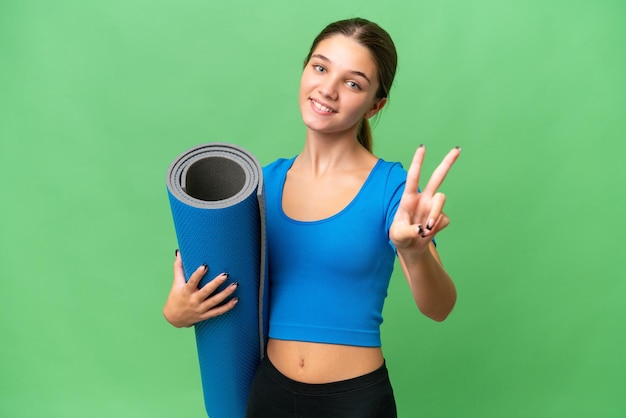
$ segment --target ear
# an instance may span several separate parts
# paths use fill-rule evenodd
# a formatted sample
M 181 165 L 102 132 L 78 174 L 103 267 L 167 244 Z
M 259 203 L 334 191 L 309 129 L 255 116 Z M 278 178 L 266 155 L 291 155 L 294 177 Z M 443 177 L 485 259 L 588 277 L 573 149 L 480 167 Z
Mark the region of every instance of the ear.
M 388 99 L 384 97 L 376 101 L 370 110 L 367 111 L 364 116 L 367 120 L 368 119 L 372 117 L 378 113 L 385 105 Z

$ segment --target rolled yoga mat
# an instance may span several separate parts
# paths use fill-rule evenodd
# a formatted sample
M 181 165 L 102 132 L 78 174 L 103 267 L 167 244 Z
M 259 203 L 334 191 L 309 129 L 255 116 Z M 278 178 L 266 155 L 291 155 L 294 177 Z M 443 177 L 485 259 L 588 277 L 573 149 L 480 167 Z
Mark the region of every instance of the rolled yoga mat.
M 240 284 L 234 295 L 240 298 L 237 304 L 229 313 L 195 324 L 195 331 L 205 405 L 209 418 L 243 418 L 251 384 L 258 365 L 263 356 L 267 337 L 268 315 L 268 289 L 265 283 L 267 267 L 265 248 L 264 195 L 261 167 L 252 154 L 237 146 L 225 143 L 208 143 L 190 149 L 175 159 L 167 171 L 167 186 L 172 214 L 186 279 L 203 263 L 207 263 L 208 271 L 199 286 L 202 286 L 222 272 L 227 272 L 230 276 L 224 287 L 236 280 Z

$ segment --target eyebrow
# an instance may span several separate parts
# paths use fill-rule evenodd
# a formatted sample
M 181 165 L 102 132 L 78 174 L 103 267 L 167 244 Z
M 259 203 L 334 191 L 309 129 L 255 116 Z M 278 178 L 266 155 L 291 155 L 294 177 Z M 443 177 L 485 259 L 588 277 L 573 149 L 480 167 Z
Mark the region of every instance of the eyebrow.
M 371 82 L 368 76 L 364 73 L 360 71 L 354 70 L 353 70 L 349 72 L 355 75 L 363 77 L 365 79 L 371 84 Z M 333 62 L 330 59 L 325 56 L 321 54 L 314 54 L 310 57 L 313 58 L 317 58 L 322 60 L 323 61 L 331 63 Z

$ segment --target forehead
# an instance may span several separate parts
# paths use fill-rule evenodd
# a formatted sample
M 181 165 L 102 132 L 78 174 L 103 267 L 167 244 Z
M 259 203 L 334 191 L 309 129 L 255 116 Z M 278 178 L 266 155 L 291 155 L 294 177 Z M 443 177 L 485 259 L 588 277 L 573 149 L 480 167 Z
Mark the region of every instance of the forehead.
M 377 67 L 369 49 L 362 45 L 353 38 L 342 35 L 335 35 L 319 42 L 311 55 L 319 54 L 329 59 L 332 64 L 350 71 L 359 71 L 365 73 L 370 79 L 376 75 Z

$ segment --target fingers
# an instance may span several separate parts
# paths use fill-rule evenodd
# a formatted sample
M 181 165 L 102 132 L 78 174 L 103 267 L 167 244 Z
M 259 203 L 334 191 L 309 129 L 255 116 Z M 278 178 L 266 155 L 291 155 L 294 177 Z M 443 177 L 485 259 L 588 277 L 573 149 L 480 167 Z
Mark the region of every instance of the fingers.
M 173 325 L 179 327 L 187 327 L 209 318 L 224 314 L 233 308 L 238 303 L 239 299 L 232 296 L 239 286 L 237 282 L 231 284 L 218 291 L 230 277 L 226 272 L 217 276 L 200 288 L 199 287 L 202 278 L 206 275 L 208 268 L 206 264 L 201 265 L 190 275 L 189 280 L 185 282 L 184 269 L 179 251 L 177 249 L 174 264 L 174 283 L 163 310 L 164 317 Z
M 403 247 L 402 243 L 410 243 L 414 239 L 418 237 L 420 233 L 418 225 L 398 225 L 393 228 L 390 235 L 392 240 L 397 247 Z
M 429 180 L 423 191 L 426 195 L 434 195 L 438 188 L 440 187 L 452 166 L 459 156 L 461 151 L 461 147 L 455 147 L 448 153 L 434 171 Z
M 239 287 L 239 282 L 234 282 L 229 285 L 223 290 L 214 294 L 215 290 L 227 280 L 229 276 L 227 273 L 222 273 L 215 278 L 198 291 L 198 297 L 201 301 L 198 306 L 198 310 L 200 313 L 198 320 L 205 320 L 222 314 L 230 310 L 238 303 L 239 299 L 235 297 L 224 303 Z
M 179 250 L 176 250 L 175 254 L 174 269 L 174 282 L 176 285 L 183 286 L 186 284 L 184 272 L 181 255 Z M 207 265 L 203 264 L 191 275 L 187 284 L 194 289 L 197 289 L 200 281 L 208 269 Z
M 437 231 L 441 231 L 442 230 L 449 225 L 450 221 L 448 217 L 448 216 L 443 213 L 440 216 L 440 218 L 437 224 Z
M 198 267 L 194 273 L 192 273 L 187 282 L 187 288 L 191 289 L 192 291 L 196 291 L 202 278 L 203 278 L 206 273 L 208 269 L 208 267 L 206 264 L 202 264 L 202 265 Z
M 174 272 L 174 284 L 177 285 L 182 286 L 185 284 L 185 280 L 184 273 L 180 252 L 178 249 L 175 251 Z
M 238 302 L 240 298 L 233 298 L 224 304 L 208 310 L 207 309 L 206 313 L 201 316 L 200 320 L 205 320 L 211 318 L 221 315 L 231 310 Z
M 448 217 L 445 213 L 441 212 L 435 220 L 432 228 L 430 229 L 425 228 L 421 236 L 425 238 L 429 238 L 434 236 L 434 235 L 442 230 L 449 225 L 450 221 Z
M 227 299 L 237 290 L 239 286 L 239 282 L 233 282 L 220 292 L 206 299 L 200 306 L 202 310 L 207 312 L 221 309 L 224 305 L 221 304 Z M 237 302 L 239 298 L 233 298 L 226 304 L 231 304 L 234 306 Z
M 406 248 L 417 245 L 423 249 L 427 248 L 427 243 L 430 238 L 425 234 L 427 232 L 421 224 L 414 224 L 410 225 L 398 225 L 394 227 L 393 232 L 390 237 L 396 248 L 397 249 Z M 430 234 L 434 236 L 434 231 Z
M 407 174 L 405 189 L 404 194 L 413 194 L 417 193 L 418 188 L 419 184 L 420 173 L 425 153 L 425 147 L 422 143 L 417 149 L 415 153 Z
M 187 282 L 185 282 L 184 272 L 180 252 L 176 249 L 176 256 L 174 264 L 174 280 L 176 284 L 183 285 L 192 293 L 197 292 L 199 297 L 203 300 L 207 298 L 222 284 L 227 280 L 229 276 L 228 273 L 222 273 L 208 283 L 200 289 L 198 289 L 200 282 L 208 270 L 208 267 L 205 263 L 200 266 L 192 273 Z
M 202 299 L 206 299 L 215 292 L 218 288 L 220 286 L 229 278 L 229 274 L 225 272 L 217 276 L 200 289 L 198 291 L 198 296 Z
M 427 220 L 424 226 L 425 231 L 423 235 L 428 236 L 432 230 L 436 228 L 439 219 L 443 209 L 445 203 L 446 197 L 444 194 L 439 192 L 435 194 L 431 200 L 431 204 L 430 211 L 428 215 Z
M 217 276 L 200 289 L 194 288 L 198 290 L 194 298 L 198 301 L 199 307 L 199 311 L 206 312 L 219 305 L 235 292 L 239 286 L 239 282 L 233 282 L 224 289 L 217 293 L 215 293 L 219 287 L 223 285 L 229 278 L 229 274 L 225 272 Z M 202 272 L 202 266 L 199 270 L 202 276 L 203 276 L 206 271 Z

